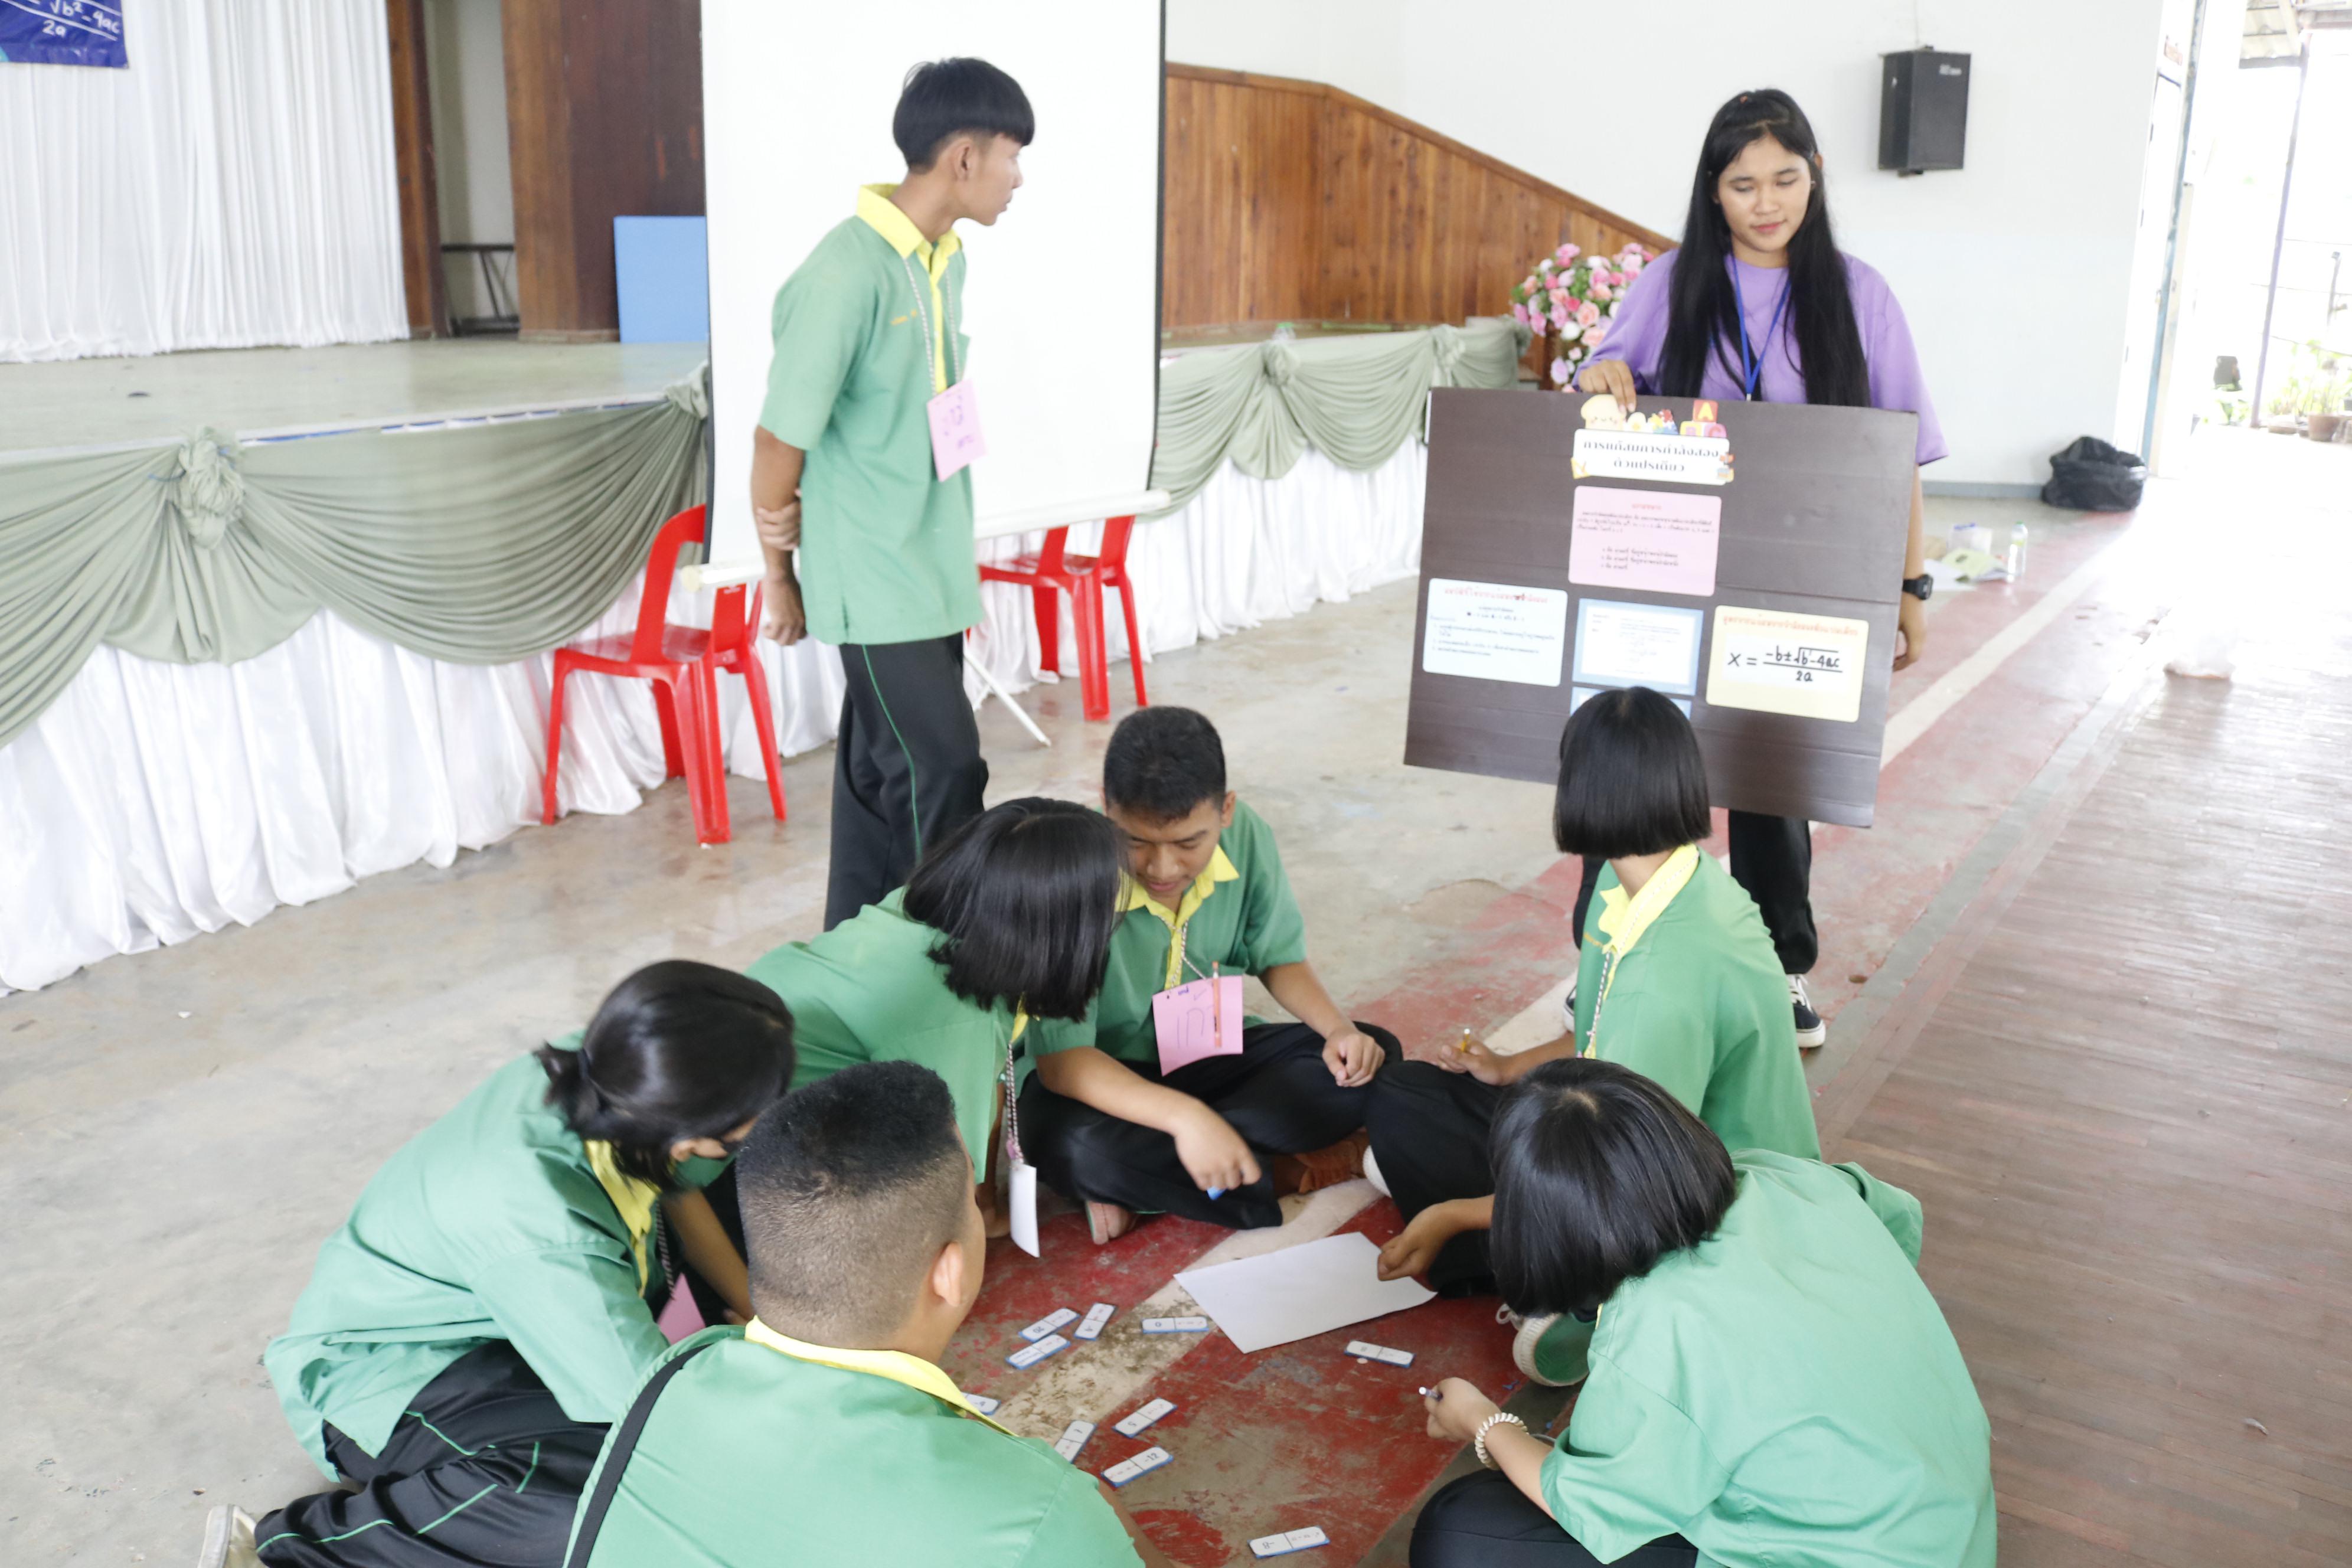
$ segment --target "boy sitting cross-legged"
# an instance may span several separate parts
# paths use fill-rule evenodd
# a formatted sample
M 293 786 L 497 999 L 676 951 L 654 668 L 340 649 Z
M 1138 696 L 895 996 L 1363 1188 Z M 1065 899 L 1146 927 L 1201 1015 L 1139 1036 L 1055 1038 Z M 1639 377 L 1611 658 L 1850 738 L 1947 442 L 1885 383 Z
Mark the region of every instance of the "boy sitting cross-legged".
M 1115 731 L 1105 757 L 1104 809 L 1129 846 L 1129 876 L 1102 990 L 1089 1016 L 1075 1025 L 1039 1019 L 1024 1044 L 1034 1066 L 1019 1095 L 1017 1129 L 1024 1153 L 1058 1192 L 1087 1205 L 1093 1239 L 1102 1244 L 1130 1229 L 1138 1212 L 1167 1212 L 1242 1229 L 1280 1225 L 1279 1195 L 1359 1174 L 1368 1085 L 1400 1047 L 1388 1031 L 1350 1022 L 1328 994 L 1307 960 L 1304 926 L 1268 826 L 1228 788 L 1222 742 L 1209 721 L 1190 710 L 1157 706 L 1130 714 Z M 1298 1023 L 1242 1022 L 1239 1052 L 1185 1058 L 1155 1024 L 1154 994 L 1192 982 L 1254 974 Z

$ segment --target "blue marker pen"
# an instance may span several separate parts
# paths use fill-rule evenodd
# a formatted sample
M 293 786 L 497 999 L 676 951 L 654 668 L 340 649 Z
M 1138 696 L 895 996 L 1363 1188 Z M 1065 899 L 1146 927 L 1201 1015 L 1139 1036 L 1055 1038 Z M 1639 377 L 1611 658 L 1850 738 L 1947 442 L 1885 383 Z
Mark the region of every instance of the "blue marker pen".
M 1209 1200 L 1215 1201 L 1223 1195 L 1225 1189 L 1215 1187 L 1206 1189 L 1206 1195 Z

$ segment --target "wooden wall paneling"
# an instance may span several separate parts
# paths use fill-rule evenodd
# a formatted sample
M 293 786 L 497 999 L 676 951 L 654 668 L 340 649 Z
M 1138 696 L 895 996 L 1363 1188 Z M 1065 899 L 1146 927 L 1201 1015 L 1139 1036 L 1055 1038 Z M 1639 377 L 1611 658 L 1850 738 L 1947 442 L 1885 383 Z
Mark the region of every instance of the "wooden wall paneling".
M 386 0 L 386 5 L 404 287 L 411 338 L 438 337 L 446 331 L 446 285 L 440 254 L 441 236 L 422 0 Z
M 521 337 L 541 342 L 611 341 L 619 335 L 611 221 L 617 216 L 700 216 L 704 211 L 698 0 L 503 0 Z
M 571 96 L 563 69 L 563 23 L 561 0 L 501 0 L 516 250 L 515 265 L 521 336 L 527 340 L 562 340 L 579 320 L 572 177 Z
M 1166 223 L 1163 327 L 1175 328 L 1292 319 L 1424 323 L 1506 311 L 1509 288 L 1535 258 L 1569 237 L 1590 249 L 1616 249 L 1629 237 L 1664 247 L 1664 239 L 1511 166 L 1370 103 L 1321 83 L 1173 64 L 1167 68 L 1168 128 L 1163 163 Z

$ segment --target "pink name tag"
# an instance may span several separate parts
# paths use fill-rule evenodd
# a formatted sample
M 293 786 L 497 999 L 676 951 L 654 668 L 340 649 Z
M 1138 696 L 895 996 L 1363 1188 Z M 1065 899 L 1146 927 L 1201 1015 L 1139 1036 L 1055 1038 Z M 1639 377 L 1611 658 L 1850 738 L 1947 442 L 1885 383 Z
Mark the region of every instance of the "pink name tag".
M 1239 976 L 1223 976 L 1216 979 L 1199 979 L 1154 994 L 1152 1005 L 1160 1068 L 1163 1075 L 1207 1057 L 1243 1053 L 1243 979 Z
M 938 479 L 945 480 L 987 453 L 971 384 L 969 380 L 961 382 L 929 401 L 928 413 Z

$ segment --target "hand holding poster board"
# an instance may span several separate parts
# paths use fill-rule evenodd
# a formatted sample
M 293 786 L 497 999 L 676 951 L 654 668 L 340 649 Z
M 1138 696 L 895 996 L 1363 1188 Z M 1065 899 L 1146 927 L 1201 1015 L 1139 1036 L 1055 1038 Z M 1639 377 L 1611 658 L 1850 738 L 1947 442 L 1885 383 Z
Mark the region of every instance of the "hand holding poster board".
M 1867 827 L 1873 819 L 1915 463 L 1916 416 L 1881 410 L 1645 398 L 1617 426 L 1589 422 L 1585 399 L 1526 392 L 1446 390 L 1433 394 L 1421 611 L 1408 724 L 1407 763 L 1547 782 L 1555 777 L 1560 729 L 1575 702 L 1614 686 L 1650 685 L 1690 713 L 1717 805 Z

